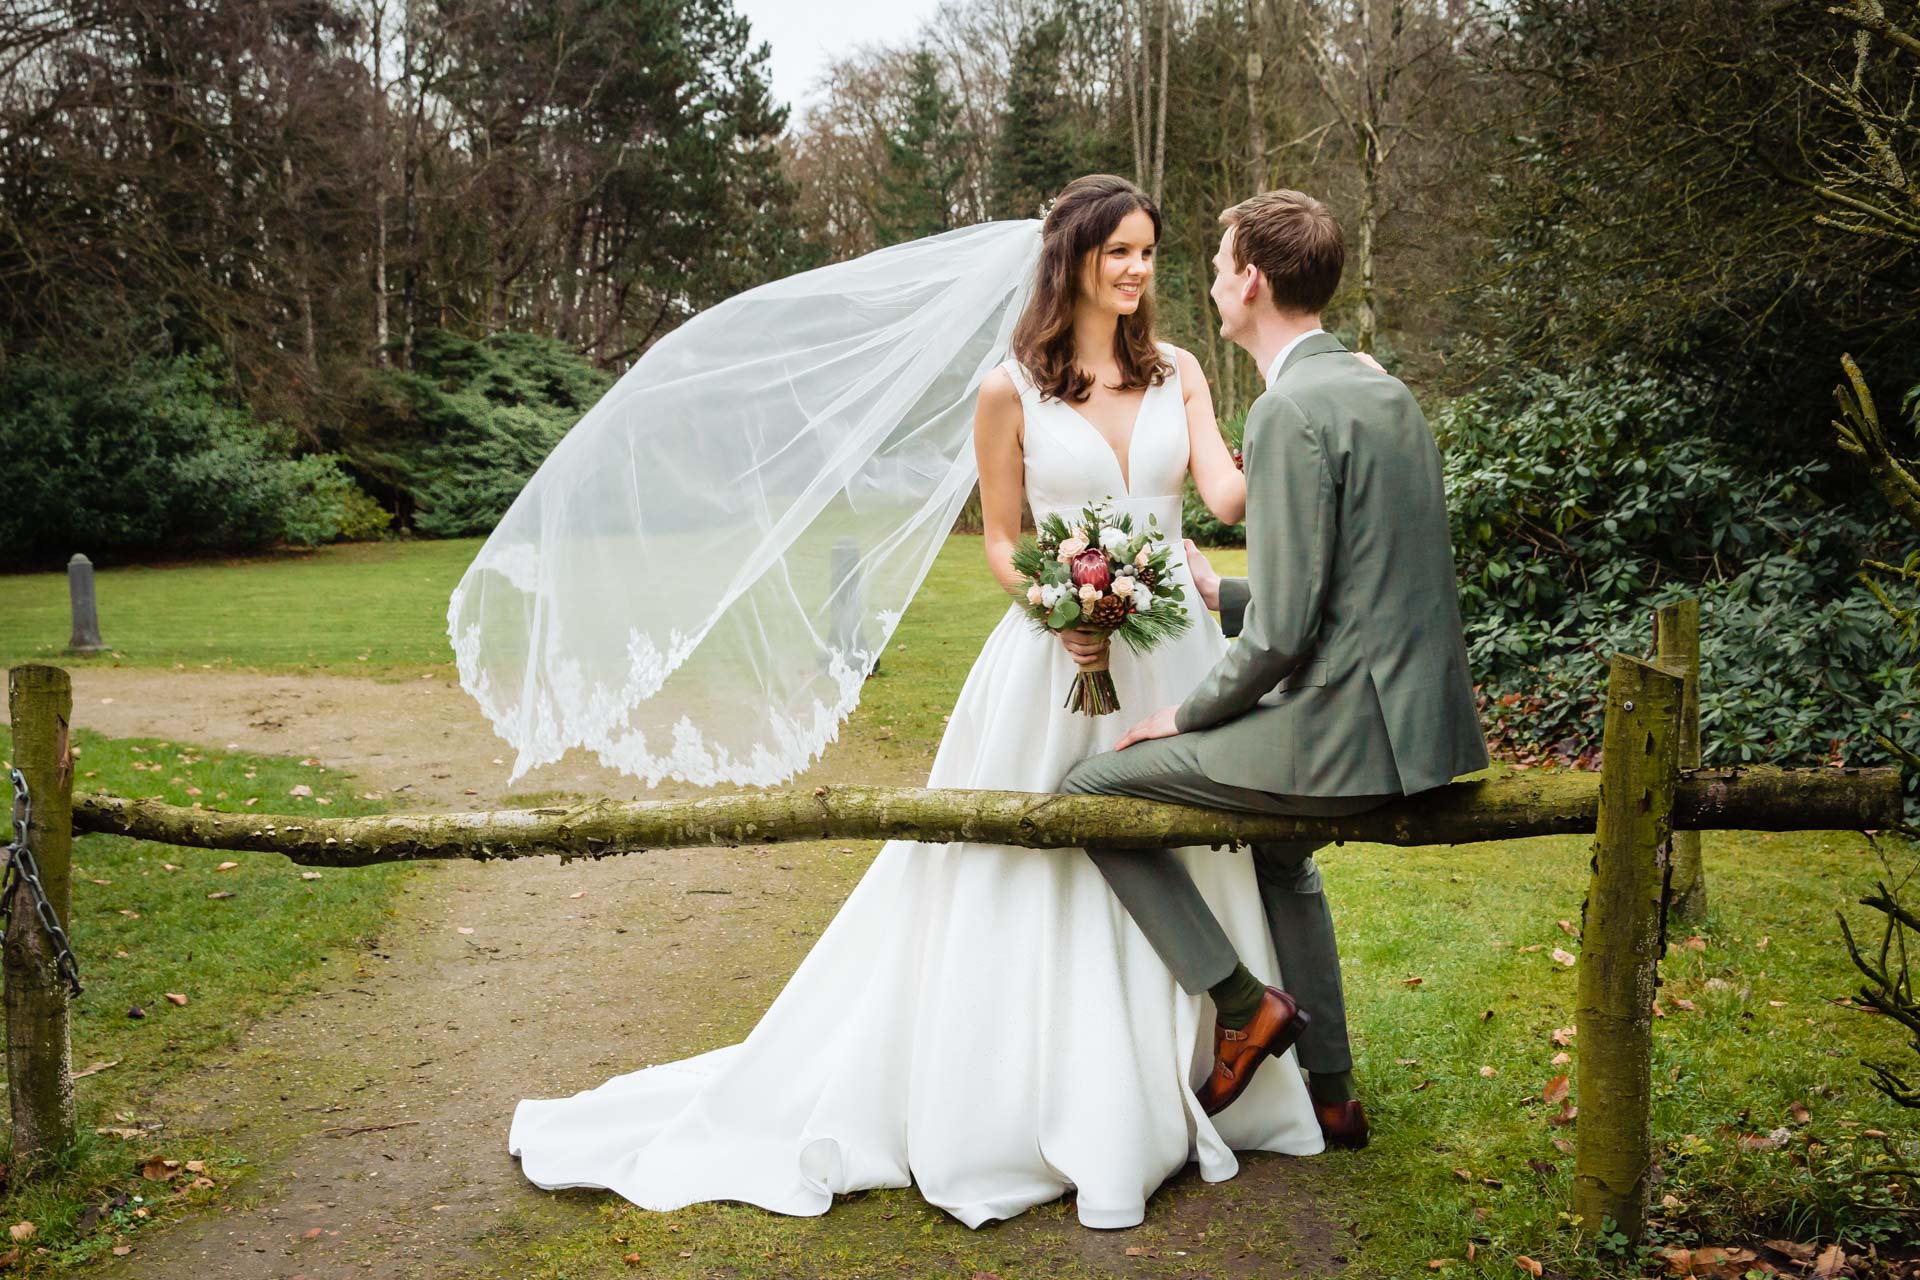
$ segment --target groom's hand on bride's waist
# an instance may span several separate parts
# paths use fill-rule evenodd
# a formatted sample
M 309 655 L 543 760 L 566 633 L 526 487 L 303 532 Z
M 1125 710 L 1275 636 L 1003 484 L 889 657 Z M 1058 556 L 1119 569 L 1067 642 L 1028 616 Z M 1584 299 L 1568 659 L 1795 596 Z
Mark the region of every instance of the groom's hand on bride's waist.
M 1218 611 L 1221 576 L 1212 566 L 1208 559 L 1191 539 L 1184 539 L 1183 545 L 1186 562 L 1198 593 L 1209 611 Z
M 1169 706 L 1157 711 L 1131 728 L 1115 745 L 1115 751 L 1122 750 L 1138 742 L 1178 735 L 1180 731 L 1175 722 L 1177 707 Z

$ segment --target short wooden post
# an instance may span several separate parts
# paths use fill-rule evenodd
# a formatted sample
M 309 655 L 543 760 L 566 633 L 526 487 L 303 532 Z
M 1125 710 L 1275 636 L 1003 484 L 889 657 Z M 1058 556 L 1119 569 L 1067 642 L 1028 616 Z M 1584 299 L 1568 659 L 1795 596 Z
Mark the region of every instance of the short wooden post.
M 16 882 L 0 965 L 4 978 L 7 1071 L 12 1123 L 11 1170 L 15 1179 L 27 1175 L 41 1157 L 63 1151 L 75 1141 L 76 1117 L 71 1072 L 68 991 L 56 968 L 55 954 L 24 884 Z M 27 838 L 47 896 L 63 928 L 70 928 L 72 768 L 68 739 L 72 705 L 71 683 L 67 671 L 49 666 L 23 665 L 9 671 L 9 698 L 14 764 L 27 780 L 33 809 Z
M 1651 1157 L 1651 1021 L 1663 920 L 1663 888 L 1668 864 L 1684 677 L 1618 653 L 1612 661 L 1603 744 L 1601 788 L 1578 980 L 1578 1101 L 1573 1208 L 1583 1231 L 1596 1234 L 1608 1222 L 1636 1243 L 1643 1234 Z
M 1702 750 L 1700 732 L 1700 640 L 1699 601 L 1688 599 L 1663 607 L 1654 614 L 1655 663 L 1663 668 L 1683 673 L 1685 684 L 1681 714 L 1678 766 L 1682 771 L 1700 768 Z M 1668 909 L 1669 919 L 1692 922 L 1704 919 L 1707 909 L 1707 892 L 1702 861 L 1701 832 L 1687 830 L 1673 832 L 1671 886 Z

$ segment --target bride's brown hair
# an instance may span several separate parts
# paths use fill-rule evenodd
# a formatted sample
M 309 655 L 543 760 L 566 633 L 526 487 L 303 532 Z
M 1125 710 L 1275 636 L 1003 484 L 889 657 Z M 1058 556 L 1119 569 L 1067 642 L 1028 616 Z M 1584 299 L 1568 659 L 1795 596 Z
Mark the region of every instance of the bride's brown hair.
M 1161 213 L 1147 194 L 1133 183 L 1114 175 L 1089 175 L 1074 180 L 1060 192 L 1042 224 L 1043 243 L 1035 287 L 1011 339 L 1011 354 L 1024 368 L 1043 397 L 1078 403 L 1089 399 L 1094 378 L 1076 364 L 1073 337 L 1074 312 L 1089 255 L 1101 249 L 1122 220 L 1138 209 L 1151 218 L 1156 245 L 1162 233 Z M 1113 390 L 1128 390 L 1160 385 L 1173 370 L 1154 342 L 1151 289 L 1142 292 L 1137 310 L 1119 317 L 1113 347 L 1121 378 Z

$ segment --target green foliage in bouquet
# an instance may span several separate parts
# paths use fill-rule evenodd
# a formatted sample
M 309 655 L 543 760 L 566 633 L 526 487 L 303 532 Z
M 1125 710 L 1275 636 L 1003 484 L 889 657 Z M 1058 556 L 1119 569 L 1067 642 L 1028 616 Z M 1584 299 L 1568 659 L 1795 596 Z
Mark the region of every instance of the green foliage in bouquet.
M 1078 526 L 1071 526 L 1057 512 L 1039 519 L 1035 537 L 1024 538 L 1013 553 L 1012 565 L 1029 582 L 1058 589 L 1058 600 L 1050 605 L 1028 603 L 1028 613 L 1041 628 L 1057 631 L 1078 625 L 1113 632 L 1136 652 L 1145 652 L 1164 641 L 1182 634 L 1193 622 L 1183 605 L 1186 593 L 1173 579 L 1170 566 L 1173 549 L 1150 514 L 1146 529 L 1137 529 L 1133 517 L 1092 503 L 1081 511 Z M 1129 607 L 1118 626 L 1102 626 L 1079 599 L 1071 562 L 1060 560 L 1061 547 L 1077 537 L 1086 542 L 1085 551 L 1104 551 L 1108 582 L 1127 575 L 1148 588 L 1152 598 L 1149 608 Z M 1109 530 L 1116 530 L 1125 538 L 1107 549 L 1100 539 Z M 1134 564 L 1144 550 L 1145 565 Z

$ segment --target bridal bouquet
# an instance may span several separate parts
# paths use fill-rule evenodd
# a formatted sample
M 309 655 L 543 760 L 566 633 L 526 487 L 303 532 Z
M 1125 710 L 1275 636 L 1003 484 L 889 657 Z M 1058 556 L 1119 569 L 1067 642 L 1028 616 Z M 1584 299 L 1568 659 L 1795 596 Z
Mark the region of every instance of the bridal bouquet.
M 1029 583 L 1025 598 L 1029 616 L 1042 630 L 1055 631 L 1077 627 L 1116 635 L 1139 653 L 1184 632 L 1192 621 L 1182 603 L 1185 594 L 1168 569 L 1172 550 L 1150 514 L 1146 529 L 1136 530 L 1132 517 L 1095 503 L 1083 509 L 1073 526 L 1056 513 L 1040 520 L 1036 537 L 1024 539 L 1013 554 L 1012 565 Z M 1099 666 L 1081 668 L 1073 684 L 1065 707 L 1089 715 L 1104 715 L 1120 709 L 1116 690 L 1104 658 Z

